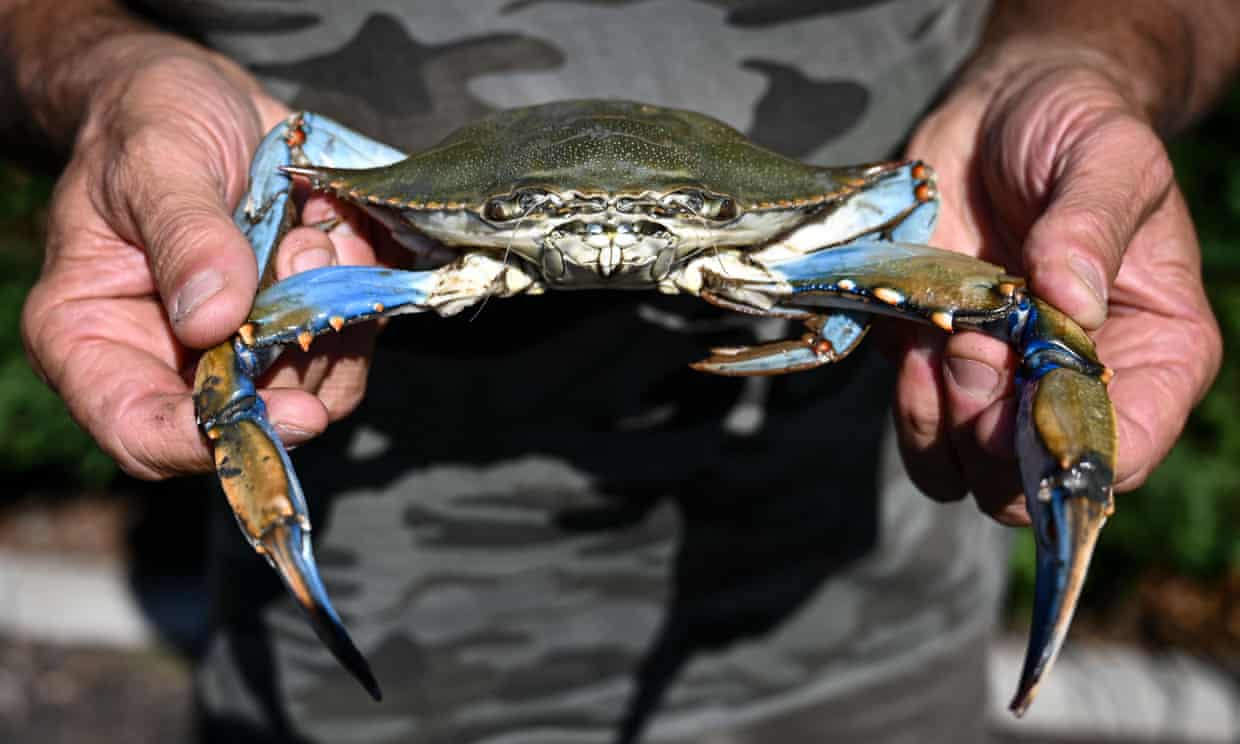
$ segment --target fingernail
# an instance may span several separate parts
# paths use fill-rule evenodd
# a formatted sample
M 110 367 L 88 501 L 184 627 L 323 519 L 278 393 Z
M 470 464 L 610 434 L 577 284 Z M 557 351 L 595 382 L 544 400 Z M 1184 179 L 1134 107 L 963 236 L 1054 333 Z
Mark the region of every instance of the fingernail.
M 172 310 L 172 319 L 175 323 L 185 319 L 204 303 L 223 289 L 226 283 L 224 275 L 214 270 L 206 270 L 196 275 L 180 289 L 174 298 Z
M 1105 312 L 1107 301 L 1107 285 L 1100 273 L 1093 263 L 1081 256 L 1075 254 L 1069 257 L 1069 264 L 1072 270 L 1091 293 L 1097 301 L 1101 310 Z
M 313 437 L 313 433 L 301 428 L 281 422 L 272 422 L 272 425 L 284 446 L 290 450 L 303 443 L 309 440 Z
M 332 252 L 322 248 L 312 248 L 300 252 L 292 258 L 291 267 L 294 273 L 299 273 L 313 269 L 332 265 L 334 258 Z
M 958 357 L 949 357 L 946 361 L 947 371 L 954 383 L 968 395 L 979 400 L 988 400 L 992 399 L 1000 381 L 999 373 L 991 366 L 976 360 Z

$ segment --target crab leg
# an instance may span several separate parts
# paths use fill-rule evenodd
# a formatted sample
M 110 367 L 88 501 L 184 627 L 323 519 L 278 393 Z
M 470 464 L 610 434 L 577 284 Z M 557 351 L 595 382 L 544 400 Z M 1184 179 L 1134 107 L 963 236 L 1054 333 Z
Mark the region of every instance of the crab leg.
M 251 167 L 249 192 L 238 205 L 234 215 L 234 222 L 246 235 L 255 251 L 260 277 L 264 278 L 264 285 L 271 283 L 272 278 L 268 271 L 275 246 L 292 225 L 291 183 L 282 168 L 311 162 L 338 167 L 362 168 L 385 165 L 402 159 L 406 156 L 396 149 L 365 137 L 325 117 L 307 112 L 292 115 L 266 135 L 256 151 Z
M 1088 343 L 1079 327 L 1052 307 L 1032 299 L 1032 323 L 1026 322 L 1016 443 L 1022 482 L 1038 545 L 1033 620 L 1025 661 L 1017 691 L 1009 707 L 1019 717 L 1027 710 L 1066 637 L 1099 532 L 1114 509 L 1112 486 L 1115 464 L 1115 414 L 1105 388 L 1112 372 L 1092 359 L 1087 359 L 1050 341 L 1076 332 Z
M 1026 500 L 1037 538 L 1036 598 L 1029 647 L 1012 710 L 1019 716 L 1026 710 L 1059 651 L 1070 624 L 1099 531 L 1113 510 L 1112 486 L 1116 449 L 1116 418 L 1105 388 L 1112 374 L 1097 358 L 1091 339 L 1069 317 L 1028 294 L 1021 280 L 1007 275 L 999 267 L 962 255 L 922 245 L 863 239 L 762 267 L 765 278 L 734 279 L 703 269 L 704 297 L 719 304 L 765 315 L 820 311 L 824 308 L 871 312 L 920 320 L 948 331 L 977 330 L 1010 343 L 1021 356 L 1016 446 Z M 747 351 L 730 350 L 698 364 L 707 371 Z
M 268 561 L 307 616 L 317 636 L 377 701 L 381 693 L 366 661 L 348 635 L 329 600 L 316 567 L 309 538 L 310 524 L 303 493 L 286 451 L 267 417 L 265 405 L 255 389 L 254 380 L 272 356 L 247 347 L 240 338 L 210 350 L 199 363 L 195 388 L 195 405 L 198 421 L 213 446 L 216 469 L 223 489 L 245 538 Z
M 786 313 L 788 317 L 803 319 L 808 332 L 798 340 L 786 340 L 753 346 L 712 348 L 712 357 L 690 365 L 696 370 L 726 376 L 772 375 L 811 369 L 842 359 L 854 350 L 869 330 L 868 314 L 843 311 L 825 314 L 803 313 Z M 713 296 L 709 300 L 725 308 L 745 312 L 744 306 L 734 305 Z
M 937 217 L 938 205 L 933 169 L 921 162 L 907 162 L 889 169 L 880 180 L 835 207 L 822 219 L 813 221 L 763 249 L 756 257 L 772 263 L 799 261 L 830 246 L 872 241 L 922 243 L 929 240 Z M 722 347 L 713 349 L 712 357 L 692 365 L 700 371 L 729 376 L 778 374 L 810 369 L 842 359 L 852 352 L 864 337 L 869 327 L 869 313 L 843 310 L 828 313 L 784 308 L 777 314 L 803 320 L 809 332 L 796 341 L 791 340 L 746 347 Z M 730 302 L 725 296 L 708 293 L 703 296 L 714 304 L 739 312 L 750 313 L 755 311 L 745 304 Z
M 198 422 L 213 445 L 217 473 L 244 536 L 268 560 L 307 615 L 317 635 L 376 700 L 382 695 L 367 663 L 349 637 L 328 598 L 315 564 L 309 538 L 310 525 L 304 497 L 285 449 L 267 418 L 264 404 L 256 392 L 254 380 L 278 356 L 278 347 L 255 347 L 240 336 L 206 351 L 197 368 L 194 397 Z M 346 167 L 376 166 L 402 159 L 400 152 L 355 133 L 323 117 L 308 113 L 294 115 L 267 134 L 257 151 L 251 168 L 249 192 L 237 207 L 233 220 L 253 245 L 262 286 L 272 285 L 271 256 L 294 219 L 289 178 L 279 168 L 311 160 Z
M 213 444 L 217 474 L 244 536 L 259 553 L 265 556 L 307 616 L 321 640 L 377 701 L 380 691 L 366 661 L 347 634 L 319 576 L 309 539 L 310 525 L 304 495 L 287 453 L 268 419 L 254 382 L 277 357 L 282 345 L 295 341 L 307 350 L 315 335 L 340 330 L 346 325 L 393 315 L 434 310 L 447 315 L 474 303 L 501 284 L 507 270 L 500 261 L 476 257 L 483 267 L 473 272 L 481 277 L 475 285 L 462 284 L 461 275 L 470 276 L 470 268 L 416 272 L 407 272 L 375 267 L 334 267 L 297 274 L 259 293 L 249 319 L 232 342 L 212 348 L 199 363 L 195 387 L 195 405 L 199 424 Z M 490 278 L 481 271 L 493 269 Z

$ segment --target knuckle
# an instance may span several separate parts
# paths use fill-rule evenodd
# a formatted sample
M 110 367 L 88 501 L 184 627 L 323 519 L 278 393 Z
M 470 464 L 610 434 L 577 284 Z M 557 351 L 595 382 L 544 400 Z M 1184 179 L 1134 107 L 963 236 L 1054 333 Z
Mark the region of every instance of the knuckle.
M 902 460 L 909 478 L 919 491 L 932 500 L 943 503 L 959 501 L 967 495 L 955 457 L 942 433 L 941 421 L 938 417 L 928 418 L 915 417 L 906 419 L 898 410 L 892 409 L 897 423 L 897 441 Z M 920 427 L 920 431 L 915 431 L 914 426 Z
M 124 219 L 139 226 L 152 206 L 151 202 L 158 194 L 170 191 L 166 172 L 161 178 L 159 164 L 168 160 L 167 153 L 178 151 L 181 147 L 175 136 L 161 127 L 148 125 L 137 127 L 103 145 L 82 154 L 84 160 L 97 166 L 87 171 L 89 193 L 98 195 L 99 202 L 97 206 L 102 213 Z
M 49 335 L 46 331 L 51 300 L 54 294 L 41 279 L 32 289 L 23 305 L 19 323 L 20 334 L 27 358 L 33 370 L 43 383 L 55 392 L 56 388 L 47 363 Z
M 366 369 L 359 367 L 346 370 L 334 370 L 320 391 L 320 396 L 327 410 L 330 422 L 340 420 L 356 410 L 365 397 L 366 387 Z
M 215 216 L 210 209 L 188 202 L 183 195 L 171 193 L 157 195 L 153 198 L 146 221 L 148 240 L 147 251 L 153 261 L 161 267 L 167 267 L 169 262 L 179 263 L 200 254 L 210 240 L 208 222 Z
M 347 416 L 357 409 L 364 398 L 364 388 L 359 387 L 341 394 L 325 403 L 330 421 L 337 421 Z
M 1184 341 L 1186 345 L 1183 355 L 1189 367 L 1187 380 L 1196 380 L 1194 401 L 1200 401 L 1220 371 L 1223 359 L 1223 339 L 1220 327 L 1212 314 L 1208 313 L 1197 323 L 1195 332 L 1190 334 Z
M 1101 198 L 1096 189 L 1090 194 L 1080 194 L 1065 200 L 1053 214 L 1053 219 L 1042 219 L 1034 227 L 1030 242 L 1042 249 L 1029 260 L 1035 268 L 1040 261 L 1055 266 L 1064 252 L 1083 252 L 1101 259 L 1112 275 L 1117 272 L 1131 229 L 1125 225 L 1129 220 L 1121 213 L 1122 198 Z
M 916 442 L 923 448 L 928 443 L 942 438 L 944 421 L 940 407 L 925 404 L 925 396 L 901 395 L 898 399 L 894 409 L 897 426 L 911 442 Z
M 1175 180 L 1174 167 L 1164 142 L 1150 129 L 1144 127 L 1143 132 L 1146 143 L 1140 151 L 1147 153 L 1144 165 L 1141 170 L 1156 200 L 1161 202 L 1161 198 L 1174 186 Z
M 1083 146 L 1090 151 L 1105 149 L 1118 153 L 1133 162 L 1133 171 L 1140 180 L 1138 193 L 1143 197 L 1153 201 L 1170 188 L 1174 180 L 1174 170 L 1164 142 L 1149 125 L 1129 112 L 1112 112 L 1102 116 L 1090 133 L 1083 141 Z

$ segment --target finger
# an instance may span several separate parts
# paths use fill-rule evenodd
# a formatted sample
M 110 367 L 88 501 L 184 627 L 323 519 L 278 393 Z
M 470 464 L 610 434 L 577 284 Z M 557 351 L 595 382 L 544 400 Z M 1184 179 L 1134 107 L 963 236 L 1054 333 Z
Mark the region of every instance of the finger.
M 961 472 L 948 438 L 946 412 L 944 406 L 941 370 L 942 339 L 929 329 L 915 328 L 907 331 L 908 342 L 899 362 L 893 413 L 901 455 L 911 478 L 921 491 L 937 501 L 952 501 L 962 499 L 966 492 Z
M 298 348 L 287 349 L 263 380 L 263 386 L 271 389 L 296 388 L 314 393 L 324 406 L 330 421 L 339 420 L 354 410 L 363 398 L 374 346 L 379 329 L 377 323 L 367 323 L 346 328 L 341 333 L 324 335 L 315 339 L 309 351 L 304 352 Z
M 945 344 L 943 360 L 944 400 L 947 415 L 952 427 L 958 427 L 969 422 L 985 423 L 978 441 L 988 443 L 993 455 L 1011 455 L 1011 443 L 996 441 L 999 408 L 995 405 L 1012 393 L 1012 352 L 1006 344 L 978 333 L 965 332 L 953 335 Z
M 315 193 L 307 199 L 303 212 L 303 222 L 310 225 L 327 223 L 332 226 L 326 233 L 333 245 L 338 265 L 373 265 L 377 263 L 379 250 L 394 241 L 389 230 L 371 218 L 362 210 L 327 193 Z M 408 253 L 403 248 L 398 253 Z
M 189 387 L 176 366 L 181 354 L 163 322 L 163 308 L 152 299 L 109 298 L 105 301 L 83 300 L 48 305 L 42 297 L 56 287 L 42 282 L 24 318 L 23 332 L 32 355 L 38 356 L 50 382 L 74 417 L 127 472 L 137 477 L 158 478 L 210 468 L 209 451 L 196 425 Z M 298 443 L 324 430 L 327 415 L 314 396 L 282 394 L 272 396 L 270 418 L 290 443 Z
M 263 385 L 270 389 L 296 388 L 313 392 L 322 403 L 330 421 L 336 421 L 351 413 L 360 403 L 364 395 L 373 349 L 378 331 L 377 324 L 370 323 L 349 327 L 338 335 L 331 334 L 316 338 L 308 353 L 296 348 L 287 349 L 279 361 L 263 380 Z
M 1169 452 L 1192 409 L 1208 389 L 1218 371 L 1222 357 L 1221 333 L 1203 291 L 1196 242 L 1189 215 L 1181 194 L 1175 190 L 1138 233 L 1114 288 L 1119 311 L 1096 335 L 1100 355 L 1116 374 L 1108 389 L 1117 411 L 1119 441 L 1116 488 L 1122 491 L 1137 487 Z
M 211 470 L 214 466 L 210 448 L 203 441 L 195 420 L 192 398 L 184 391 L 124 396 L 117 389 L 126 381 L 119 381 L 116 385 L 103 387 L 113 404 L 95 411 L 91 432 L 98 435 L 101 445 L 127 473 L 135 477 L 152 480 Z M 292 448 L 322 433 L 328 425 L 327 412 L 313 395 L 293 390 L 272 390 L 262 392 L 269 419 L 286 447 Z
M 1014 460 L 984 456 L 976 446 L 959 446 L 958 451 L 965 477 L 976 505 L 979 510 L 1001 524 L 1016 527 L 1029 526 L 1031 522 L 1020 483 L 1018 467 Z M 972 431 L 960 433 L 961 439 L 971 439 L 974 435 Z
M 144 248 L 160 295 L 177 337 L 188 346 L 202 348 L 223 340 L 245 321 L 257 284 L 257 268 L 254 253 L 242 233 L 233 225 L 229 201 L 241 195 L 227 193 L 238 188 L 239 175 L 222 172 L 220 167 L 204 167 L 200 158 L 241 159 L 237 154 L 202 152 L 191 139 L 171 130 L 147 128 L 128 139 L 120 158 L 106 167 L 97 208 L 120 236 Z
M 1023 259 L 1033 291 L 1090 330 L 1101 326 L 1107 315 L 1110 287 L 1118 273 L 1125 253 L 1139 227 L 1162 202 L 1172 184 L 1172 170 L 1163 145 L 1148 126 L 1134 118 L 1117 113 L 1083 127 L 1079 134 L 1069 134 L 1052 177 L 1049 202 L 1030 230 L 1023 244 Z
M 311 227 L 299 227 L 290 230 L 281 243 L 276 254 L 276 275 L 278 279 L 283 279 L 294 274 L 338 264 L 335 248 L 332 241 L 323 230 Z
M 1023 525 L 1028 523 L 1028 515 L 1024 509 L 1018 472 L 1012 451 L 1015 399 L 1013 383 L 1014 354 L 1006 344 L 977 333 L 960 333 L 950 338 L 945 347 L 943 364 L 944 402 L 952 446 L 960 466 L 964 481 L 980 509 L 1006 525 Z
M 308 352 L 295 349 L 288 350 L 264 381 L 273 387 L 296 387 L 316 393 L 326 408 L 330 419 L 338 420 L 356 408 L 364 394 L 370 359 L 377 334 L 377 324 L 369 323 L 348 328 L 338 335 L 331 334 L 317 338 Z M 348 221 L 342 219 L 333 211 L 311 210 L 308 206 L 305 218 L 336 223 L 330 230 L 302 227 L 291 230 L 280 245 L 276 260 L 278 278 L 282 279 L 295 273 L 336 264 L 341 253 L 359 263 L 373 262 L 373 253 Z
M 388 235 L 386 229 L 355 208 L 322 194 L 315 194 L 308 199 L 302 213 L 302 220 L 305 226 L 292 229 L 281 241 L 276 254 L 277 279 L 283 279 L 300 272 L 331 265 L 374 265 L 377 261 L 375 244 Z

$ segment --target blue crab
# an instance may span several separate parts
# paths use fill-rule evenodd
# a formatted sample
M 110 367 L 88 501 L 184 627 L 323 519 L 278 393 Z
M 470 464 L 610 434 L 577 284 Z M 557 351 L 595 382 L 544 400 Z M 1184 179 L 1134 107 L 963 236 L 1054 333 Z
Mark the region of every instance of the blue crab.
M 938 207 L 931 167 L 915 161 L 830 168 L 805 165 L 760 148 L 726 125 L 700 114 L 622 101 L 569 101 L 501 112 L 459 130 L 433 148 L 407 156 L 313 113 L 296 113 L 266 136 L 254 159 L 250 190 L 234 217 L 252 243 L 263 280 L 248 320 L 231 340 L 206 352 L 198 366 L 194 393 L 198 422 L 213 446 L 219 479 L 247 541 L 268 560 L 336 658 L 378 699 L 379 686 L 328 599 L 314 562 L 305 499 L 288 455 L 268 421 L 254 381 L 290 343 L 308 350 L 314 336 L 380 317 L 429 311 L 448 316 L 485 300 L 557 289 L 643 289 L 692 294 L 731 311 L 801 320 L 807 329 L 800 339 L 717 350 L 694 368 L 723 375 L 775 374 L 809 369 L 840 360 L 857 347 L 875 313 L 932 324 L 949 333 L 974 330 L 1009 342 L 1020 356 L 1016 448 L 1038 551 L 1034 615 L 1027 656 L 1011 710 L 1023 714 L 1064 641 L 1099 530 L 1111 512 L 1117 429 L 1106 386 L 1110 376 L 1084 331 L 1065 315 L 1028 293 L 1022 280 L 989 263 L 928 246 Z M 272 253 L 294 217 L 290 190 L 294 175 L 363 208 L 431 268 L 410 271 L 354 266 L 322 268 L 272 282 Z

